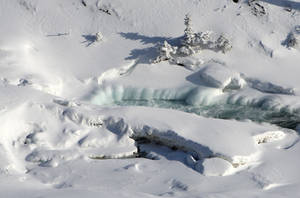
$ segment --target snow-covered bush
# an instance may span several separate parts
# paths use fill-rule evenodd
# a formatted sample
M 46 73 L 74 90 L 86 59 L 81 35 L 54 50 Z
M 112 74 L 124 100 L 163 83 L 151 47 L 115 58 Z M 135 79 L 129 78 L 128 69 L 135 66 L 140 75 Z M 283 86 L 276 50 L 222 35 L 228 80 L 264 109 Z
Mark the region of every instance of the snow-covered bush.
M 258 4 L 259 0 L 248 0 L 248 5 L 249 5 L 251 9 L 253 14 L 256 16 L 261 16 L 266 15 L 266 10 L 259 2 Z
M 214 33 L 211 31 L 207 31 L 195 33 L 192 27 L 191 18 L 189 14 L 187 14 L 184 19 L 184 23 L 186 27 L 184 31 L 184 37 L 183 35 L 182 46 L 178 48 L 180 49 L 178 51 L 181 55 L 185 55 L 185 56 L 193 54 L 198 52 L 204 49 L 208 49 L 216 51 L 221 51 L 224 53 L 228 51 L 232 48 L 228 39 L 223 35 L 218 36 Z
M 103 41 L 103 36 L 101 32 L 97 32 L 96 35 L 96 41 L 98 42 Z
M 289 48 L 295 48 L 299 47 L 300 37 L 300 26 L 296 26 L 293 31 L 291 31 L 288 35 L 286 39 L 283 43 L 285 45 Z
M 226 38 L 222 35 L 219 35 L 221 36 L 217 39 L 216 44 L 216 48 L 217 50 L 221 50 L 224 54 L 225 53 L 230 50 L 231 50 L 232 47 L 228 39 Z
M 211 47 L 209 46 L 213 43 L 212 40 L 212 36 L 213 32 L 211 31 L 207 31 L 203 32 L 200 32 L 195 34 L 195 38 L 194 42 L 196 46 L 204 46 Z
M 195 52 L 191 46 L 181 46 L 178 50 L 178 51 L 177 55 L 182 56 L 188 56 L 195 53 Z
M 198 52 L 204 49 L 208 49 L 216 51 L 221 51 L 224 53 L 228 51 L 232 48 L 229 41 L 224 35 L 220 35 L 219 37 L 214 33 L 211 31 L 207 31 L 195 33 L 193 30 L 191 22 L 191 18 L 189 14 L 187 14 L 184 19 L 184 23 L 186 27 L 184 31 L 184 34 L 182 42 L 182 46 L 180 47 L 178 51 L 181 55 L 185 55 L 185 56 L 193 54 Z
M 192 27 L 191 18 L 189 14 L 186 14 L 184 20 L 185 28 L 183 37 L 181 41 L 181 45 L 177 46 L 172 46 L 166 41 L 161 45 L 159 47 L 159 56 L 153 62 L 156 63 L 167 60 L 170 60 L 177 64 L 176 58 L 188 56 L 199 52 L 206 49 L 216 51 L 216 52 L 221 51 L 225 53 L 231 49 L 232 47 L 228 39 L 223 35 L 219 36 L 211 31 L 207 31 L 195 33 Z
M 159 48 L 159 55 L 154 61 L 154 63 L 156 63 L 167 60 L 172 59 L 172 56 L 176 54 L 177 52 L 177 47 L 175 47 L 171 45 L 166 41 L 164 41 L 164 42 Z
M 295 47 L 298 43 L 298 42 L 294 34 L 295 33 L 290 33 L 287 38 L 286 43 L 287 47 Z

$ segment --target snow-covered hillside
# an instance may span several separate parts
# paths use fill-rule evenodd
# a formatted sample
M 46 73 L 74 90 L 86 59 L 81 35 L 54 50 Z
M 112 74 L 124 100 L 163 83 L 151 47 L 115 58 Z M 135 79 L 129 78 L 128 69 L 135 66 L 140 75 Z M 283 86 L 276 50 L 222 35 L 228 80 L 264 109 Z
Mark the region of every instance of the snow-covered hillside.
M 300 116 L 300 0 L 241 0 L 237 3 L 230 0 L 0 0 L 0 197 L 10 198 L 73 197 L 229 197 L 300 197 L 300 146 L 299 142 Z

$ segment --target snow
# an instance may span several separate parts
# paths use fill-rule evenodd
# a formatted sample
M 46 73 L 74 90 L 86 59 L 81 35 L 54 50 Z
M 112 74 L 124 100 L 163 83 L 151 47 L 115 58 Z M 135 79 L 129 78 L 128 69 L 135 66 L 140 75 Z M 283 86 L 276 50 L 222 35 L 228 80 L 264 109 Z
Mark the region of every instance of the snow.
M 247 0 L 238 2 L 213 0 L 172 0 L 158 1 L 136 0 L 123 1 L 119 0 L 54 0 L 43 1 L 31 0 L 1 0 L 0 5 L 0 160 L 0 197 L 131 197 L 299 197 L 300 178 L 298 173 L 300 164 L 299 130 L 300 118 L 299 66 L 300 54 L 298 45 L 288 45 L 291 34 L 299 42 L 300 1 L 258 1 L 265 11 L 258 13 L 262 8 L 255 4 L 249 6 Z M 158 48 L 165 42 L 177 47 L 184 33 L 184 16 L 189 13 L 192 20 L 192 27 L 195 32 L 213 32 L 228 39 L 232 49 L 224 54 L 205 47 L 199 53 L 177 58 L 176 62 L 164 61 L 154 64 L 153 60 L 159 55 Z M 246 111 L 248 107 L 256 110 L 245 113 L 246 119 L 237 119 L 236 111 L 220 118 L 217 111 L 224 111 L 228 106 Z M 203 107 L 215 111 L 212 117 L 204 113 L 200 115 L 193 108 Z M 270 118 L 259 120 L 260 115 L 248 115 L 253 112 L 267 114 Z M 288 124 L 280 125 L 281 120 Z
M 225 174 L 227 170 L 231 168 L 231 164 L 227 162 L 226 161 L 219 158 L 212 158 L 208 159 L 205 159 L 203 163 L 202 164 L 198 163 L 196 165 L 196 170 L 200 170 L 201 173 L 201 165 L 203 168 L 203 174 L 206 176 L 221 176 Z
M 204 82 L 205 82 L 210 86 L 224 89 L 224 88 L 228 87 L 230 89 L 237 89 L 241 88 L 246 84 L 245 80 L 240 77 L 240 74 L 233 71 L 226 67 L 219 64 L 211 64 L 213 65 L 208 65 L 201 69 L 199 78 L 202 78 Z

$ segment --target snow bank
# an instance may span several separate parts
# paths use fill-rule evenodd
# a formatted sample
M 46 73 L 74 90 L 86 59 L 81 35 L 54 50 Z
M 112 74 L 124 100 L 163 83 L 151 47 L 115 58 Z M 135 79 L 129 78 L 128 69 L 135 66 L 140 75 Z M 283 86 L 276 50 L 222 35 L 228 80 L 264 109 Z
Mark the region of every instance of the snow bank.
M 113 104 L 113 103 L 125 101 L 143 101 L 141 100 L 149 101 L 153 100 L 182 101 L 190 105 L 196 106 L 203 105 L 210 106 L 218 104 L 224 104 L 241 105 L 264 109 L 264 110 L 285 111 L 293 113 L 298 111 L 300 107 L 299 98 L 300 97 L 291 95 L 290 89 L 279 89 L 279 94 L 274 94 L 258 91 L 260 86 L 253 88 L 246 87 L 237 91 L 228 91 L 224 92 L 224 90 L 220 88 L 215 88 L 203 86 L 194 87 L 196 86 L 165 89 L 139 88 L 131 87 L 125 87 L 121 85 L 115 86 L 107 86 L 98 89 L 96 93 L 86 100 L 94 104 L 101 105 Z M 272 86 L 267 92 L 271 92 L 271 90 L 278 90 L 276 87 Z
M 229 163 L 226 161 L 219 158 L 208 158 L 210 159 L 205 159 L 203 163 L 197 163 L 196 166 L 196 170 L 201 171 L 201 168 L 203 173 L 206 176 L 222 176 L 226 174 L 226 172 L 232 168 L 230 163 Z
M 171 110 L 151 109 L 143 107 L 134 107 L 134 111 L 129 108 L 118 109 L 112 111 L 113 115 L 123 115 L 126 121 L 132 130 L 131 135 L 134 139 L 145 138 L 151 141 L 163 144 L 169 147 L 175 147 L 184 151 L 197 154 L 197 157 L 201 159 L 205 158 L 216 157 L 226 160 L 236 166 L 250 163 L 256 160 L 256 155 L 260 152 L 255 145 L 253 135 L 260 131 L 260 133 L 268 131 L 269 126 L 263 126 L 252 123 L 210 119 Z M 181 122 L 174 122 L 178 116 L 181 117 Z M 148 120 L 150 116 L 152 120 Z M 218 126 L 215 125 L 216 121 Z M 112 123 L 110 120 L 110 126 Z M 168 123 L 166 125 L 162 123 Z M 237 140 L 243 140 L 241 142 Z
M 245 86 L 246 84 L 245 80 L 240 76 L 240 74 L 226 67 L 226 66 L 215 63 L 214 64 L 210 64 L 206 65 L 203 69 L 200 70 L 199 74 L 199 78 L 202 78 L 203 81 L 207 83 L 208 86 L 210 86 L 223 89 L 239 89 Z
M 53 100 L 51 96 L 44 95 L 44 100 L 33 100 L 29 103 L 20 102 L 20 96 L 25 89 L 27 95 L 37 92 L 26 88 L 15 88 L 11 86 L 1 87 L 2 93 L 15 94 L 9 104 L 16 107 L 2 114 L 1 119 L 6 123 L 0 126 L 2 133 L 0 142 L 5 152 L 4 157 L 8 157 L 10 163 L 1 168 L 9 167 L 13 170 L 24 172 L 28 171 L 28 164 L 46 167 L 57 167 L 64 163 L 81 158 L 89 157 L 96 159 L 100 156 L 112 158 L 125 158 L 137 151 L 136 144 L 141 139 L 146 139 L 153 143 L 157 143 L 171 148 L 175 148 L 186 153 L 191 153 L 197 161 L 209 158 L 219 158 L 231 164 L 231 169 L 226 171 L 233 173 L 255 162 L 261 150 L 256 146 L 257 138 L 267 142 L 269 131 L 276 131 L 276 127 L 259 125 L 252 123 L 212 119 L 200 117 L 195 115 L 172 110 L 141 107 L 100 108 L 64 100 L 57 99 Z M 290 142 L 295 136 L 291 133 L 284 133 L 280 139 L 290 136 Z M 220 175 L 226 174 L 222 170 Z M 176 121 L 180 117 L 180 122 Z M 262 138 L 258 135 L 262 133 Z

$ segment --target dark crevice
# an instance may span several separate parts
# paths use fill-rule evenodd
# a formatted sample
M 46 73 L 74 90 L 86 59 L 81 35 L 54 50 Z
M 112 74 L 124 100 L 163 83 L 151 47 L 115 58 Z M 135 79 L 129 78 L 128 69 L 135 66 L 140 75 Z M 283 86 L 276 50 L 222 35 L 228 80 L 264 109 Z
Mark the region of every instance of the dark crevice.
M 87 6 L 86 2 L 84 1 L 86 0 L 81 0 L 82 5 L 85 7 Z
M 111 15 L 111 12 L 107 9 L 99 8 L 99 12 L 100 11 L 106 14 Z

